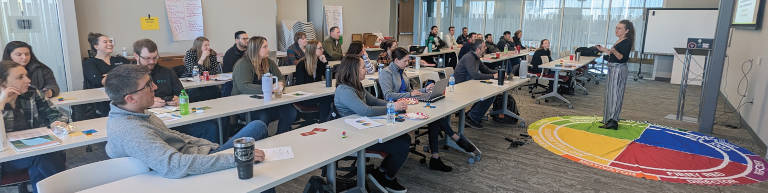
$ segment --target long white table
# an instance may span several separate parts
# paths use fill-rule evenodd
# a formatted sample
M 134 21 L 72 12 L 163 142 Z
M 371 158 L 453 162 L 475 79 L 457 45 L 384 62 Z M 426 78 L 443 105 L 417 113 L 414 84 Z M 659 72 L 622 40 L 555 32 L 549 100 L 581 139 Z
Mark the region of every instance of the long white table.
M 266 190 L 310 172 L 323 166 L 328 166 L 328 178 L 332 188 L 335 188 L 335 161 L 357 152 L 358 162 L 358 190 L 364 190 L 365 174 L 365 161 L 363 157 L 364 149 L 377 143 L 386 141 L 418 128 L 445 116 L 449 116 L 456 111 L 462 111 L 467 106 L 483 98 L 471 91 L 480 91 L 480 95 L 494 96 L 499 92 L 503 92 L 523 84 L 528 79 L 517 79 L 512 81 L 508 81 L 504 86 L 492 85 L 475 81 L 470 81 L 457 85 L 456 92 L 447 94 L 446 98 L 433 104 L 438 108 L 431 109 L 425 108 L 420 104 L 409 106 L 409 112 L 422 112 L 431 116 L 426 120 L 408 120 L 390 125 L 360 130 L 346 124 L 343 120 L 360 117 L 355 115 L 341 118 L 320 124 L 311 125 L 262 140 L 256 142 L 256 148 L 266 148 L 286 146 L 292 147 L 295 157 L 291 159 L 278 161 L 266 161 L 254 165 L 254 177 L 246 180 L 237 179 L 237 169 L 233 168 L 207 174 L 191 176 L 179 179 L 168 179 L 148 173 L 130 177 L 88 189 L 80 192 L 260 192 Z M 315 135 L 304 137 L 299 134 L 317 128 L 327 128 L 328 132 L 319 132 Z M 341 132 L 346 132 L 348 138 L 341 138 Z M 463 132 L 462 125 L 459 132 Z M 375 120 L 383 123 L 383 120 Z
M 95 88 L 93 89 L 88 89 L 65 92 L 60 93 L 59 96 L 49 99 L 54 106 L 67 106 L 85 104 L 107 101 L 109 101 L 109 99 L 103 88 Z M 210 80 L 206 81 L 189 81 L 185 78 L 180 78 L 182 85 L 185 89 L 197 88 L 201 87 L 221 85 L 229 81 Z M 59 101 L 58 99 L 61 97 L 63 100 Z M 231 77 L 231 73 L 224 73 L 230 75 Z
M 574 71 L 594 61 L 597 57 L 581 56 L 578 61 L 574 60 L 570 60 L 569 56 L 551 61 L 545 64 L 539 65 L 539 68 L 545 69 L 549 69 L 554 71 L 554 79 L 552 92 L 542 96 L 536 98 L 536 103 L 539 103 L 540 100 L 545 99 L 550 97 L 554 97 L 568 104 L 568 108 L 572 109 L 573 107 L 572 103 L 564 97 L 558 93 L 559 81 L 559 76 L 561 71 Z M 586 91 L 586 88 L 579 84 L 575 84 L 576 87 Z M 564 61 L 562 65 L 560 65 L 560 60 Z
M 170 128 L 200 122 L 242 113 L 266 109 L 273 107 L 331 95 L 335 92 L 335 85 L 329 88 L 325 87 L 325 83 L 321 81 L 313 83 L 300 85 L 296 86 L 286 87 L 286 93 L 301 91 L 312 93 L 313 94 L 300 97 L 296 97 L 285 94 L 280 98 L 274 98 L 269 102 L 265 102 L 261 99 L 250 98 L 250 95 L 238 95 L 198 102 L 190 103 L 190 108 L 195 107 L 212 107 L 203 113 L 186 115 L 179 119 L 164 123 Z M 80 130 L 86 130 L 93 129 L 99 131 L 90 136 L 81 135 L 73 137 L 69 136 L 61 138 L 62 144 L 24 152 L 17 152 L 11 148 L 0 152 L 0 163 L 4 162 L 43 154 L 87 145 L 106 141 L 107 134 L 106 129 L 107 117 L 93 119 L 80 121 L 70 123 Z M 375 83 L 370 80 L 366 80 L 362 82 L 364 86 L 371 86 Z M 220 124 L 218 128 L 222 128 Z

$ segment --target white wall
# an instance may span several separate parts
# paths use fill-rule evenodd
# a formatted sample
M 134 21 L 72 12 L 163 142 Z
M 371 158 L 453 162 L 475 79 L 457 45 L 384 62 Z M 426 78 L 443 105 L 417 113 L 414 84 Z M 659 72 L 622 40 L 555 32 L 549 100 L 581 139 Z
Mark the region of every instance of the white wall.
M 351 41 L 351 34 L 359 33 L 359 34 L 371 32 L 372 33 L 380 32 L 385 36 L 391 36 L 390 31 L 390 14 L 391 2 L 387 0 L 324 0 L 324 5 L 343 6 L 343 37 L 344 41 L 342 47 L 345 51 Z M 326 34 L 329 32 L 325 32 L 322 34 Z M 313 6 L 312 9 L 316 9 Z
M 720 91 L 731 105 L 738 108 L 742 97 L 739 92 L 747 95 L 741 103 L 743 104 L 739 112 L 742 117 L 764 143 L 768 143 L 768 83 L 768 76 L 764 76 L 768 73 L 768 37 L 768 19 L 764 16 L 762 25 L 760 30 L 753 30 L 733 29 L 731 35 L 730 43 L 728 48 L 726 61 L 723 72 L 723 76 Z M 743 80 L 740 86 L 739 81 L 745 76 L 742 70 L 749 70 L 746 75 L 748 82 Z M 748 60 L 753 60 L 750 71 Z M 764 9 L 768 10 L 768 4 L 766 4 Z
M 82 56 L 87 56 L 86 51 L 89 47 L 87 41 L 87 33 L 92 32 L 99 32 L 114 38 L 116 52 L 120 52 L 124 46 L 130 51 L 132 43 L 136 40 L 144 38 L 149 38 L 155 41 L 158 45 L 159 52 L 183 53 L 191 47 L 192 41 L 172 41 L 172 36 L 168 24 L 164 0 L 75 0 L 75 6 L 80 46 Z M 240 30 L 246 30 L 250 36 L 266 36 L 268 40 L 276 40 L 276 29 L 277 5 L 276 0 L 234 0 L 232 1 L 202 1 L 203 7 L 203 20 L 205 28 L 205 36 L 210 39 L 213 48 L 219 52 L 225 52 L 234 42 L 234 32 Z M 160 18 L 160 29 L 153 31 L 144 31 L 140 30 L 139 17 L 147 17 L 147 13 Z M 276 48 L 275 41 L 269 41 L 270 48 Z

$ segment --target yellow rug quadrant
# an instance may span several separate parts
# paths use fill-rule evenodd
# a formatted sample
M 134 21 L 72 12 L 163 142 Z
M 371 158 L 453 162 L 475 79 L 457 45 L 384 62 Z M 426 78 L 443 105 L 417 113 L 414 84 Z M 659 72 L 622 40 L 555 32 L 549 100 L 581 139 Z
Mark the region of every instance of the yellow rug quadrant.
M 565 127 L 561 127 L 557 131 L 556 137 L 558 135 L 560 140 L 556 141 L 550 141 L 550 143 L 560 143 L 564 142 L 563 146 L 570 146 L 566 149 L 560 149 L 562 151 L 580 158 L 606 165 L 610 164 L 631 142 L 630 140 L 620 139 L 569 128 Z

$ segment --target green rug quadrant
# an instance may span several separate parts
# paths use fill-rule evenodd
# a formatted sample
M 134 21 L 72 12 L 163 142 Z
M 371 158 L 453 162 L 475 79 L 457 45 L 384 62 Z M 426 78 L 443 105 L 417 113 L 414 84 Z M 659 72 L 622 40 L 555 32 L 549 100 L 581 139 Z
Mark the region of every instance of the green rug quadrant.
M 620 122 L 618 130 L 610 130 L 599 128 L 602 124 L 600 122 L 588 123 L 577 123 L 567 120 L 561 120 L 551 123 L 557 125 L 567 125 L 567 127 L 574 129 L 586 131 L 592 133 L 616 138 L 629 140 L 631 141 L 639 138 L 642 134 L 645 129 L 649 126 L 648 124 L 633 122 Z

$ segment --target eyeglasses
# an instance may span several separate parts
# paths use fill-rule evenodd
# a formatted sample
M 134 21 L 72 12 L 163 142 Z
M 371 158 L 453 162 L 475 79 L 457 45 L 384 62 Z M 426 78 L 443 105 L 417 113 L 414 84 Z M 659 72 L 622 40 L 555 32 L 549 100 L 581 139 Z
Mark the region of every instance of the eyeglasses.
M 145 84 L 145 86 L 140 89 L 124 94 L 123 96 L 125 96 L 129 95 L 134 94 L 152 86 L 153 81 L 154 82 L 152 78 L 150 77 L 149 81 Z

